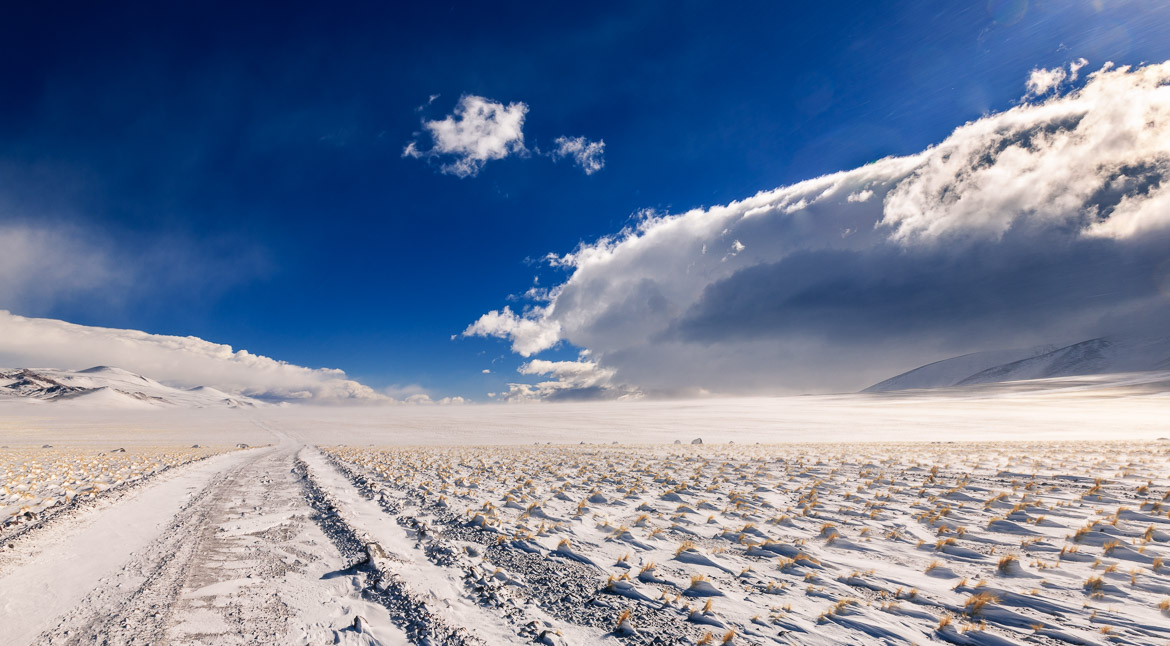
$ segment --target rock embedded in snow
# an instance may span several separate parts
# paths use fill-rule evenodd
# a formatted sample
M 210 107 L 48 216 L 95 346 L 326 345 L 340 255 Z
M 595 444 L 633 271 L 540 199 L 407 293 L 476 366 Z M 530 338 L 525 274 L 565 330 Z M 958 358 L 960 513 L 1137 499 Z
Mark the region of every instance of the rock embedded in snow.
M 703 444 L 703 440 L 700 438 L 696 438 L 691 441 L 692 446 L 693 445 L 699 445 Z
M 543 630 L 537 638 L 537 643 L 543 644 L 547 646 L 565 646 L 566 642 L 561 635 L 551 630 Z

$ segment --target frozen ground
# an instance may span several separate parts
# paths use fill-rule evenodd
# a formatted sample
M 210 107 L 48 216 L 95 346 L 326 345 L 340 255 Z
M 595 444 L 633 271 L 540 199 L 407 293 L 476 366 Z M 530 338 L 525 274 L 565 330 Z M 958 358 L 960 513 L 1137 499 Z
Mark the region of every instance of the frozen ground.
M 1165 387 L 1145 377 L 1095 378 L 911 393 L 628 404 L 102 412 L 43 404 L 0 404 L 0 464 L 7 479 L 0 536 L 0 620 L 6 643 L 571 644 L 781 643 L 1156 644 L 1170 643 L 1170 500 L 1170 432 Z

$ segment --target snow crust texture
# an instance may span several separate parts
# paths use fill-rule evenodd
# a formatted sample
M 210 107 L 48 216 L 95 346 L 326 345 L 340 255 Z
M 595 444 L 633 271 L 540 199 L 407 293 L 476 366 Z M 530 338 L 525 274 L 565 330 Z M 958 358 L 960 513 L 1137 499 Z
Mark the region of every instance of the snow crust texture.
M 851 445 L 723 445 L 412 448 L 330 447 L 326 451 L 385 505 L 409 514 L 423 550 L 437 562 L 463 568 L 473 590 L 490 589 L 488 604 L 506 615 L 534 606 L 557 624 L 588 626 L 631 644 L 682 643 L 898 644 L 1123 643 L 1161 643 L 1170 638 L 1170 572 L 1162 561 L 1170 550 L 1170 446 L 1153 443 L 1101 443 L 921 444 Z

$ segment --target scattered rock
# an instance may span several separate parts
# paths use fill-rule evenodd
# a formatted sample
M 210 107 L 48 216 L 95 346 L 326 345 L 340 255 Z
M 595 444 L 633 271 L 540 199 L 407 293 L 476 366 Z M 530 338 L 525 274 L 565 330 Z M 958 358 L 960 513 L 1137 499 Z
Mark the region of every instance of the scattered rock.
M 681 440 L 675 439 L 677 440 L 674 440 L 673 444 L 678 445 L 682 444 L 681 443 Z
M 369 542 L 365 547 L 367 555 L 367 559 L 371 562 L 375 562 L 378 560 L 387 558 L 385 551 L 378 542 Z
M 564 646 L 566 643 L 562 636 L 551 630 L 543 630 L 540 634 L 536 641 L 547 646 Z
M 236 446 L 237 449 L 245 449 L 249 448 L 249 445 L 245 443 L 238 443 Z
M 41 448 L 43 449 L 48 448 L 53 448 L 51 444 L 43 444 Z
M 190 448 L 201 448 L 199 444 L 195 444 Z
M 125 449 L 120 447 L 112 450 L 111 449 L 110 453 L 126 453 Z
M 699 445 L 703 444 L 703 440 L 700 438 L 696 438 L 691 441 L 692 446 L 693 445 Z

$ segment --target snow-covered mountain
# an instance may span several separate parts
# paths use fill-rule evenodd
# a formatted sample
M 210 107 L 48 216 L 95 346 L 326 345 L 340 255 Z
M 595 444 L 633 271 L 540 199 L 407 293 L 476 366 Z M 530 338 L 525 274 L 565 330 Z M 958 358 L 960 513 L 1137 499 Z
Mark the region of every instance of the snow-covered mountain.
M 53 402 L 64 405 L 81 405 L 108 408 L 143 408 L 166 407 L 197 408 L 232 408 L 262 405 L 258 400 L 228 394 L 210 387 L 201 386 L 187 390 L 168 386 L 143 376 L 116 367 L 98 366 L 78 371 L 47 369 L 22 369 L 0 370 L 0 400 L 20 400 Z
M 1052 378 L 1121 373 L 1170 371 L 1170 338 L 1129 338 L 1101 337 L 1062 347 L 1040 346 L 1028 349 L 973 353 L 935 362 L 895 376 L 867 388 L 862 392 L 882 392 L 913 389 L 923 389 Z

